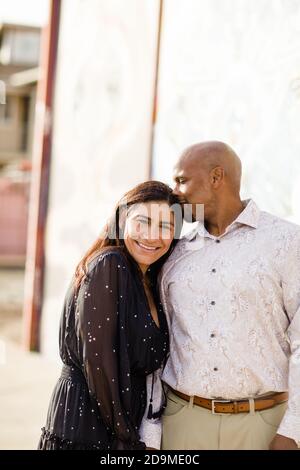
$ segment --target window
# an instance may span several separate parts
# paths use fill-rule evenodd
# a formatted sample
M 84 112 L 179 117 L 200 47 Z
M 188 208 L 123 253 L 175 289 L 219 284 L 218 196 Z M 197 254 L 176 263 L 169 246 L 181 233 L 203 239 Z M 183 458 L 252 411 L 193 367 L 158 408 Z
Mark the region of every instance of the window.
M 17 30 L 8 30 L 3 33 L 0 51 L 0 62 L 5 65 L 11 64 L 22 65 L 34 65 L 38 64 L 40 47 L 40 31 L 35 31 Z

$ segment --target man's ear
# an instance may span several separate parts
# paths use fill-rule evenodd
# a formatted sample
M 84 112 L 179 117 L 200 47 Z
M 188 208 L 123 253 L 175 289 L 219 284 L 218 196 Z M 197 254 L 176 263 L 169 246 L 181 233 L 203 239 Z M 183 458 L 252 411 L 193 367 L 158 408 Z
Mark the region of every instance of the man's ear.
M 225 173 L 223 168 L 219 166 L 211 170 L 210 177 L 211 183 L 214 188 L 217 189 L 222 183 L 223 182 Z

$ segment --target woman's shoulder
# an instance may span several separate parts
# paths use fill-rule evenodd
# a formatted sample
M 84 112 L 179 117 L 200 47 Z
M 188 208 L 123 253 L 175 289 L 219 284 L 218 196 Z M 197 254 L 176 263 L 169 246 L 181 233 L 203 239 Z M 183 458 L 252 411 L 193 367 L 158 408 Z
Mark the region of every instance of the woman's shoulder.
M 108 247 L 99 252 L 95 257 L 90 263 L 88 267 L 88 274 L 90 274 L 95 270 L 101 270 L 104 268 L 114 268 L 121 269 L 124 271 L 130 271 L 130 267 L 128 258 L 121 247 Z

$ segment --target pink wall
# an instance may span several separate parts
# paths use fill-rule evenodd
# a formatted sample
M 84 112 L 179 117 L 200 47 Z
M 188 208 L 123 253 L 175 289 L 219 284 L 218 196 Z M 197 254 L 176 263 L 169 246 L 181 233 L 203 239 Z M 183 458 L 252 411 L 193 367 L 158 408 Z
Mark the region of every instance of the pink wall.
M 27 228 L 28 203 L 29 195 L 29 182 L 25 181 L 16 181 L 7 177 L 1 177 L 0 180 L 0 262 L 12 264 L 17 263 L 21 263 L 25 261 L 26 248 Z

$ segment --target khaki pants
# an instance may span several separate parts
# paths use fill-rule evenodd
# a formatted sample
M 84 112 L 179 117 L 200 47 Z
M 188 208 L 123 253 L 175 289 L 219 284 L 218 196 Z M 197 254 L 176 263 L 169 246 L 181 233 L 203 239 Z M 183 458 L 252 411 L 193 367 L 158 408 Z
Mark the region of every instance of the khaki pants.
M 168 395 L 167 406 L 162 420 L 163 424 L 162 437 L 162 450 L 169 450 L 267 450 L 271 441 L 275 435 L 285 412 L 287 406 L 287 402 L 278 405 L 270 409 L 261 411 L 250 411 L 249 413 L 227 414 L 214 414 L 209 410 L 205 409 L 193 404 L 192 399 L 189 403 L 178 397 L 169 390 Z

